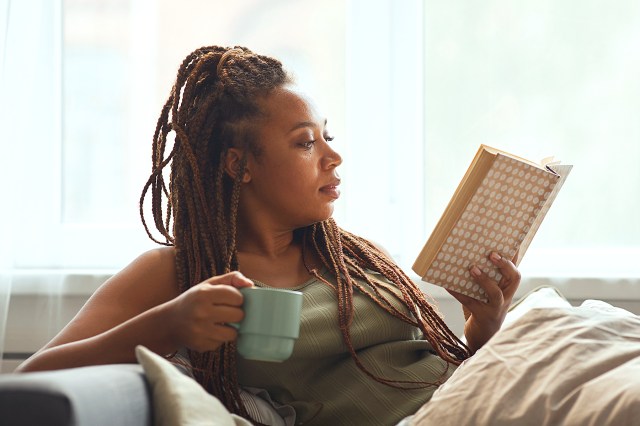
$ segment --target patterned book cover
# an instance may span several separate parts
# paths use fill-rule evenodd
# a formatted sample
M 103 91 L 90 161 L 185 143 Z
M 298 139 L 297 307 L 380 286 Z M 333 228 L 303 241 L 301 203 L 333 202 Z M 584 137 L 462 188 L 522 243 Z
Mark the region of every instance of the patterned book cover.
M 487 259 L 490 251 L 496 251 L 511 259 L 520 248 L 526 249 L 562 183 L 566 177 L 556 173 L 498 153 L 493 163 L 477 189 L 473 194 L 438 251 L 423 277 L 424 281 L 485 301 L 486 297 L 484 290 L 474 283 L 469 272 L 470 265 L 476 265 L 495 280 L 500 280 L 501 276 L 493 264 Z

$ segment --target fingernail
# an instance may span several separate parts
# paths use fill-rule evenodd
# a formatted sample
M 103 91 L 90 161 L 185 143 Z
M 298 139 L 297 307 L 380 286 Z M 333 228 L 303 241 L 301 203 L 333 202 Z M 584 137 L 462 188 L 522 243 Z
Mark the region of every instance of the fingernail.
M 498 262 L 502 259 L 500 255 L 496 252 L 492 252 L 490 255 L 491 260 Z
M 477 266 L 473 266 L 470 271 L 471 274 L 475 277 L 479 277 L 481 275 L 481 271 Z

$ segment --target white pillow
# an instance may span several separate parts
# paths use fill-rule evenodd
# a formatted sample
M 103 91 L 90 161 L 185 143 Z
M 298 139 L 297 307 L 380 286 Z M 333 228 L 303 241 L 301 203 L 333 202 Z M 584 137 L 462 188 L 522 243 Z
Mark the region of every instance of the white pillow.
M 507 327 L 532 309 L 536 308 L 571 307 L 571 305 L 561 293 L 555 288 L 551 286 L 540 286 L 528 292 L 517 301 L 511 305 L 501 327 L 502 330 Z M 466 338 L 463 334 L 460 339 L 466 343 Z
M 154 413 L 154 426 L 161 426 L 251 426 L 250 422 L 229 412 L 218 399 L 206 392 L 196 381 L 180 372 L 173 364 L 143 346 L 136 346 L 136 358 L 142 366 L 152 389 Z
M 449 379 L 413 417 L 411 424 L 420 426 L 509 425 L 637 425 L 640 418 L 640 317 L 602 302 L 591 302 L 579 307 L 531 309 L 512 324 L 503 329 L 472 357 L 463 363 Z
M 501 328 L 505 328 L 521 317 L 530 310 L 536 308 L 558 308 L 571 307 L 571 305 L 561 293 L 556 288 L 549 286 L 540 286 L 528 292 L 510 307 Z

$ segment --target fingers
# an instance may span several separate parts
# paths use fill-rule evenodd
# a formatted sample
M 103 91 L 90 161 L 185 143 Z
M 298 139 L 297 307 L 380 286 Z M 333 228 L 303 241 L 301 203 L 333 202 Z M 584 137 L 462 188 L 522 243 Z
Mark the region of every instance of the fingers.
M 496 252 L 491 252 L 489 259 L 500 271 L 502 277 L 498 283 L 492 279 L 483 271 L 478 266 L 474 265 L 468 270 L 475 281 L 485 292 L 490 303 L 498 305 L 504 303 L 505 300 L 509 302 L 512 298 L 519 285 L 521 277 L 520 273 L 514 264 L 505 257 Z M 466 306 L 470 303 L 470 298 L 459 294 L 457 296 L 452 294 L 455 298 Z
M 206 280 L 202 284 L 202 290 L 206 292 L 209 296 L 211 303 L 225 305 L 238 306 L 242 305 L 243 300 L 243 296 L 238 290 L 239 288 L 250 287 L 254 286 L 253 282 L 237 271 L 234 271 L 226 274 L 212 277 Z
M 473 304 L 473 303 L 477 303 L 479 302 L 475 299 L 466 295 L 457 292 L 452 290 L 446 289 L 446 291 L 460 303 L 465 307 L 466 307 Z
M 236 340 L 238 335 L 237 330 L 230 326 L 219 324 L 213 324 L 208 327 L 205 333 L 201 333 L 193 337 L 186 345 L 189 348 L 198 352 L 204 352 L 216 350 L 218 348 L 224 343 Z
M 199 352 L 214 350 L 219 347 L 223 343 L 236 340 L 238 335 L 237 329 L 230 325 L 230 323 L 239 323 L 244 317 L 244 312 L 240 306 L 231 306 L 216 304 L 205 302 L 206 303 L 194 306 L 190 313 L 186 315 L 181 329 L 183 345 Z M 231 287 L 223 286 L 217 288 L 213 286 L 208 286 L 209 288 L 218 290 L 226 287 L 231 290 L 238 291 Z M 211 291 L 198 293 L 198 296 L 211 293 Z M 206 284 L 201 286 L 206 288 Z
M 470 269 L 470 273 L 474 279 L 474 280 L 485 292 L 487 296 L 489 304 L 502 304 L 504 299 L 502 290 L 496 282 L 492 279 L 478 267 L 474 265 Z
M 240 322 L 244 317 L 244 311 L 239 307 L 228 306 L 222 305 L 218 305 L 215 309 L 211 311 L 210 320 L 215 323 L 219 323 Z
M 243 295 L 237 288 L 253 286 L 253 282 L 237 271 L 218 276 L 212 277 L 198 285 L 200 291 L 198 296 L 208 302 L 203 307 L 207 312 L 205 315 L 214 323 L 221 323 L 238 322 L 243 319 L 244 313 L 241 307 L 243 303 Z
M 211 329 L 211 335 L 216 337 L 212 339 L 215 342 L 227 342 L 235 340 L 237 338 L 238 332 L 234 327 L 229 326 L 221 324 L 214 324 Z
M 495 252 L 494 252 L 488 257 L 494 265 L 499 268 L 502 277 L 498 285 L 507 299 L 511 299 L 518 287 L 521 279 L 521 274 L 513 262 Z
M 203 282 L 193 288 L 196 297 L 201 303 L 203 307 L 218 306 L 233 306 L 238 307 L 242 305 L 243 301 L 243 295 L 234 287 L 227 285 L 211 285 L 207 282 Z
M 229 273 L 212 277 L 204 281 L 213 284 L 224 284 L 229 285 L 233 287 L 239 288 L 246 287 L 251 287 L 254 285 L 252 281 L 244 276 L 243 274 L 238 271 L 234 271 Z

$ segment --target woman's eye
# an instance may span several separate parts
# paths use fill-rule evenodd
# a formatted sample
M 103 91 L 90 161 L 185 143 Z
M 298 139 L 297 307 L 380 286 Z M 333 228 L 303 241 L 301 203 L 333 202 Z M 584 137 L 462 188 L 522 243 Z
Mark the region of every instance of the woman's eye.
M 315 143 L 316 141 L 314 140 L 310 140 L 312 141 L 309 141 L 301 143 L 301 146 L 305 148 L 306 149 L 311 149 Z
M 327 136 L 324 136 L 324 139 L 328 142 L 330 142 L 334 140 L 334 136 L 329 135 L 325 135 Z

